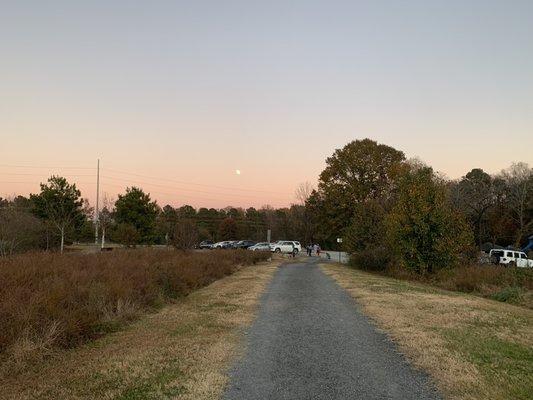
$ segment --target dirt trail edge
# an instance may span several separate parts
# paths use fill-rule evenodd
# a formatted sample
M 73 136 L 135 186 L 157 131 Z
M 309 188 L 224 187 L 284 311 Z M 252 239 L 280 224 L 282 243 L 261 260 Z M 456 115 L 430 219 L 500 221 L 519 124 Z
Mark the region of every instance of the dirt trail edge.
M 300 263 L 287 264 L 278 269 L 270 285 L 262 298 L 258 317 L 248 332 L 247 353 L 230 372 L 230 383 L 223 397 L 229 400 L 248 399 L 368 399 L 437 399 L 441 398 L 425 374 L 413 368 L 384 334 L 379 332 L 359 310 L 353 299 L 319 268 L 316 259 L 310 259 Z

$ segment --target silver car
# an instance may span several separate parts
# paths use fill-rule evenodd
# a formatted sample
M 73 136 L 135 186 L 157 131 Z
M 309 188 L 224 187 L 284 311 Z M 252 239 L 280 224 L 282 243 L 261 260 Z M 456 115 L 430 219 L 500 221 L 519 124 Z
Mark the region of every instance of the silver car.
M 270 251 L 270 246 L 268 242 L 260 242 L 248 248 L 248 250 L 255 251 Z

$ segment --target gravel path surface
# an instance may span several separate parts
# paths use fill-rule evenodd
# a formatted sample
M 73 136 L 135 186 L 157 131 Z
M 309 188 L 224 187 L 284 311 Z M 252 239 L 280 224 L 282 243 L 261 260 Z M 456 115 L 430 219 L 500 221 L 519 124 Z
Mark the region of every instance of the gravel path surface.
M 399 399 L 404 400 L 441 399 L 424 374 L 413 369 L 386 336 L 378 331 L 358 309 L 356 304 L 350 296 L 318 268 L 316 258 L 297 264 L 288 264 L 280 267 L 263 297 L 258 317 L 247 334 L 248 344 L 246 354 L 230 372 L 230 383 L 224 395 L 225 399 L 265 400 L 270 399 L 365 399 Z

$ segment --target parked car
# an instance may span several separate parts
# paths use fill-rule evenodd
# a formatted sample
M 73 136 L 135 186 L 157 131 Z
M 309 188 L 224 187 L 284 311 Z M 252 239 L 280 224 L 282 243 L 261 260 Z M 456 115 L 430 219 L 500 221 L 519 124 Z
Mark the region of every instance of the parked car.
M 255 245 L 256 242 L 249 240 L 242 240 L 233 244 L 233 248 L 240 249 L 246 249 L 254 245 Z
M 216 249 L 226 249 L 230 247 L 231 247 L 232 241 L 219 241 L 221 242 L 214 243 L 211 248 Z
M 271 244 L 270 247 L 271 252 L 280 253 L 292 253 L 294 249 L 297 253 L 301 251 L 301 246 L 300 242 L 296 241 L 279 241 Z
M 210 240 L 206 240 L 201 242 L 200 243 L 198 246 L 199 249 L 211 249 L 214 243 Z
M 493 264 L 497 264 L 510 266 L 525 267 L 533 267 L 533 260 L 529 259 L 525 252 L 512 250 L 502 249 L 492 249 L 489 253 L 490 259 Z
M 270 251 L 270 244 L 267 242 L 260 242 L 247 248 L 249 249 L 247 250 L 256 251 Z

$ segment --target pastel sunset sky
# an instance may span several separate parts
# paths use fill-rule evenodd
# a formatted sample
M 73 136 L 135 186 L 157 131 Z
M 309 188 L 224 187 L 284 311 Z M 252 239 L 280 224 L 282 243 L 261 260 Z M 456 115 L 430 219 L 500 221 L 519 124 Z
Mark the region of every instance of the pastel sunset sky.
M 519 160 L 533 164 L 533 1 L 478 0 L 414 1 L 256 1 L 252 0 L 216 1 L 22 1 L 2 2 L 0 17 L 0 197 L 39 191 L 39 183 L 55 172 L 78 184 L 84 197 L 94 200 L 96 159 L 101 159 L 101 192 L 113 198 L 127 186 L 136 185 L 151 193 L 158 203 L 202 207 L 290 205 L 297 185 L 308 180 L 314 185 L 327 157 L 353 139 L 368 137 L 404 151 L 408 157 L 418 157 L 453 179 L 478 166 L 493 174 Z

